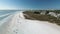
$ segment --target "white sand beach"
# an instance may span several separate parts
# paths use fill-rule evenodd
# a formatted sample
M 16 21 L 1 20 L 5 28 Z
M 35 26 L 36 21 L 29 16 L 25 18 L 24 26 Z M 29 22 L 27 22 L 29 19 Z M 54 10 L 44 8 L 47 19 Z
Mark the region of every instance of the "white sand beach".
M 19 12 L 10 17 L 10 18 L 11 19 L 7 20 L 8 21 L 3 24 L 2 23 L 2 27 L 1 25 L 0 27 L 1 31 L 0 29 L 0 34 L 60 34 L 60 26 L 59 26 L 55 24 L 49 23 L 46 21 L 44 21 L 32 20 L 25 19 L 25 18 L 22 11 L 20 12 Z

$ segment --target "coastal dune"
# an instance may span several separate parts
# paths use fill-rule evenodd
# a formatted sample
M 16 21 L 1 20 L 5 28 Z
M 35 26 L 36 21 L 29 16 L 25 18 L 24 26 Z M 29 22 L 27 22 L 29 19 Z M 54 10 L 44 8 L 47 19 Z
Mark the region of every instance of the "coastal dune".
M 24 11 L 19 11 L 21 12 L 18 12 L 12 16 L 11 17 L 9 20 L 6 21 L 8 22 L 4 23 L 5 25 L 0 26 L 1 31 L 0 29 L 0 34 L 60 34 L 60 26 L 59 26 L 55 24 L 50 23 L 46 21 L 42 21 L 34 20 L 25 19 L 23 12 Z M 5 27 L 2 27 L 3 26 Z M 6 28 L 6 29 L 5 30 L 5 28 Z

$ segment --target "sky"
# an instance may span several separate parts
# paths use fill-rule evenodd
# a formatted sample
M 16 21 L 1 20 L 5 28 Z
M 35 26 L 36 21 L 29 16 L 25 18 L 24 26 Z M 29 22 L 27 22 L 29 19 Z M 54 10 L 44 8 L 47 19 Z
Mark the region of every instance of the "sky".
M 0 10 L 9 9 L 60 9 L 60 0 L 0 0 Z

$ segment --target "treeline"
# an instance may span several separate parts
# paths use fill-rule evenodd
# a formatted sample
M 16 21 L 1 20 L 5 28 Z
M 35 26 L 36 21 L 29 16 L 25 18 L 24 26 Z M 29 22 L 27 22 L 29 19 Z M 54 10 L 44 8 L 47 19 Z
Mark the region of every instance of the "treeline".
M 25 10 L 28 11 L 37 12 L 35 11 L 39 12 L 42 11 L 46 11 L 53 12 L 60 13 L 60 10 Z

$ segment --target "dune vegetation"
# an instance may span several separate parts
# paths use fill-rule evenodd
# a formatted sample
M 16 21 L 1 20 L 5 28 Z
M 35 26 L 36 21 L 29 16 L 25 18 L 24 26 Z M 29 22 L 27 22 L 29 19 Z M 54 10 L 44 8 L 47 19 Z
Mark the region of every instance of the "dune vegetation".
M 25 15 L 24 15 L 26 19 L 38 20 L 43 21 L 49 21 L 51 23 L 55 23 L 59 25 L 60 25 L 60 18 L 55 17 L 47 14 L 50 12 L 53 12 L 57 14 L 60 14 L 60 10 L 29 10 L 24 12 Z M 47 12 L 43 15 L 44 14 L 39 14 L 44 11 L 45 11 Z

